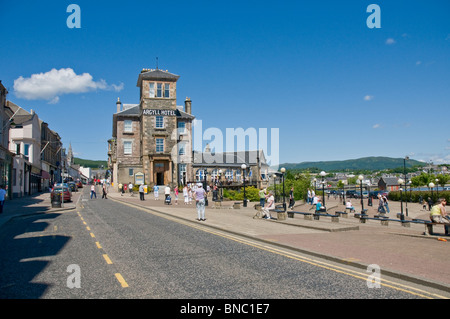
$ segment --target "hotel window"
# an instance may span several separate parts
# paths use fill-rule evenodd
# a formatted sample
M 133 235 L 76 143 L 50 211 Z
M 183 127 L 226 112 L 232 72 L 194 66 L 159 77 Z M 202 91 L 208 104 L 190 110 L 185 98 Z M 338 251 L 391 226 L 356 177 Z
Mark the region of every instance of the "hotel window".
M 162 83 L 157 83 L 157 96 L 155 97 L 161 98 L 162 96 Z
M 133 168 L 130 168 L 129 171 L 129 176 L 133 176 L 134 172 Z
M 178 122 L 178 133 L 181 134 L 185 134 L 186 132 L 186 122 Z
M 124 154 L 132 154 L 132 142 L 130 141 L 124 141 Z
M 179 144 L 179 148 L 178 155 L 185 155 L 186 153 L 186 144 L 184 143 L 179 143 L 178 146 Z
M 124 132 L 130 133 L 131 131 L 132 133 L 132 121 L 130 120 L 124 120 Z
M 161 153 L 164 152 L 164 138 L 156 138 L 156 151 L 157 153 Z
M 158 128 L 164 128 L 164 120 L 163 116 L 156 116 L 155 121 L 155 127 Z
M 150 98 L 154 98 L 155 96 L 155 83 L 149 83 L 149 96 Z
M 164 86 L 164 96 L 165 98 L 169 98 L 170 96 L 170 85 L 169 83 L 165 83 Z

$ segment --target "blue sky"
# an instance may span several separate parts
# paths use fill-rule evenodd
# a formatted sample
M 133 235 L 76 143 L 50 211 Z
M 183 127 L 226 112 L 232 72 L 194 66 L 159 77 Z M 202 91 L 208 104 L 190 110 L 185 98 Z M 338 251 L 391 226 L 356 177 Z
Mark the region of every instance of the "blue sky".
M 203 128 L 260 128 L 279 128 L 279 162 L 341 160 L 370 156 L 409 157 L 419 160 L 450 164 L 450 131 L 449 127 L 450 91 L 450 2 L 446 0 L 412 1 L 347 0 L 342 1 L 147 1 L 9 1 L 1 0 L 0 25 L 2 32 L 0 60 L 0 78 L 9 91 L 8 99 L 28 110 L 32 109 L 62 137 L 65 147 L 71 143 L 76 155 L 82 158 L 107 159 L 107 141 L 112 135 L 112 115 L 116 110 L 117 96 L 125 103 L 139 103 L 139 91 L 135 84 L 141 68 L 155 68 L 158 56 L 159 68 L 180 75 L 177 87 L 177 104 L 182 105 L 186 96 L 191 97 L 193 114 L 201 120 Z M 60 80 L 63 75 L 76 78 L 80 86 L 68 88 L 57 81 L 55 93 L 40 86 L 37 74 L 49 79 L 53 68 L 53 78 Z M 367 6 L 373 2 L 381 8 L 381 29 L 371 29 L 366 26 Z M 81 12 L 81 28 L 68 28 L 66 22 L 69 15 L 66 8 L 73 3 L 79 5 Z

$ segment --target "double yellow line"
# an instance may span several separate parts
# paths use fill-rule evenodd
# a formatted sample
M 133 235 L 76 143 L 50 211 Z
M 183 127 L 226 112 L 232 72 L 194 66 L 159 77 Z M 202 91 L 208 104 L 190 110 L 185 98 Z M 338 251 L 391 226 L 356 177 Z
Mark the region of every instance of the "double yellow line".
M 122 288 L 126 288 L 130 286 L 128 284 L 120 273 L 115 273 L 115 276 Z M 96 238 L 94 233 L 92 232 L 90 227 L 89 227 L 84 219 L 80 213 L 81 212 L 77 212 L 78 215 L 88 231 L 89 231 L 92 238 Z M 108 265 L 112 265 L 113 263 L 109 256 L 105 253 L 101 254 Z M 95 243 L 97 248 L 100 250 L 104 250 L 103 249 L 101 245 L 97 240 Z
M 176 217 L 160 212 L 120 201 L 116 201 L 123 204 L 172 221 L 218 236 L 228 239 L 250 246 L 302 262 L 306 263 L 325 269 L 363 280 L 367 282 L 369 275 L 365 273 L 360 272 L 321 261 L 303 256 L 264 244 L 258 241 L 254 241 L 238 236 L 231 235 L 225 231 L 220 231 L 214 230 L 210 227 L 202 225 L 201 226 L 193 222 L 183 220 L 182 218 Z M 431 299 L 437 298 L 442 299 L 449 299 L 448 297 L 433 293 L 411 286 L 405 285 L 382 278 L 380 278 L 380 285 L 386 287 L 422 298 Z M 374 290 L 378 288 L 370 288 Z

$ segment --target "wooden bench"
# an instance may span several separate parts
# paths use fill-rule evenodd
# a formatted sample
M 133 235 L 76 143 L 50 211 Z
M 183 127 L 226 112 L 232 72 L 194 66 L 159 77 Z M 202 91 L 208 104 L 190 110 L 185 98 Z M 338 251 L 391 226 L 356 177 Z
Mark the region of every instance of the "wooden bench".
M 325 217 L 329 217 L 333 218 L 330 220 L 333 222 L 339 222 L 339 217 L 338 215 L 334 215 L 326 213 L 319 213 L 321 212 L 317 213 L 317 212 L 313 214 L 315 220 L 319 220 L 320 218 L 320 216 Z
M 304 219 L 308 220 L 312 220 L 312 217 L 313 213 L 307 212 L 300 212 L 292 211 L 288 211 L 287 213 L 289 218 L 294 218 L 295 213 L 296 214 L 299 214 L 304 216 Z
M 341 216 L 345 218 L 348 218 L 348 212 L 338 211 L 335 212 L 335 213 L 338 217 L 342 217 Z
M 413 219 L 412 222 L 419 223 L 421 223 L 425 225 L 425 230 L 424 235 L 432 235 L 434 234 L 433 230 L 433 226 L 438 225 L 443 225 L 444 227 L 445 236 L 446 235 L 450 234 L 449 233 L 450 224 L 440 223 L 436 223 L 429 220 L 415 219 Z
M 233 207 L 233 209 L 240 209 L 241 202 L 234 202 Z

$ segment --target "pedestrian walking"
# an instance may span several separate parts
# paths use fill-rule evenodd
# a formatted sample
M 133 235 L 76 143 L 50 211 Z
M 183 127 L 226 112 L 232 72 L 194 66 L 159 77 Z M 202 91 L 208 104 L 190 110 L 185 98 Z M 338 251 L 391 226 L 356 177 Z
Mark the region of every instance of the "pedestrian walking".
M 159 187 L 158 185 L 154 185 L 153 189 L 154 193 L 154 198 L 155 200 L 159 200 Z
M 384 203 L 383 202 L 386 211 L 389 215 L 390 211 L 387 197 L 386 196 L 382 196 L 383 201 Z
M 123 196 L 124 192 L 123 186 L 120 182 L 119 187 L 119 191 L 121 192 L 121 196 Z
M 102 200 L 103 198 L 107 199 L 107 190 L 106 183 L 103 183 L 102 190 Z
M 5 201 L 6 191 L 3 185 L 0 185 L 0 215 L 3 211 L 3 209 Z
M 289 194 L 289 207 L 292 211 L 293 209 L 295 204 L 294 193 L 294 187 L 292 187 Z
M 144 195 L 144 184 L 142 184 L 139 186 L 139 190 L 140 200 L 143 201 L 145 200 Z
M 183 188 L 183 194 L 184 200 L 184 204 L 187 205 L 189 204 L 188 189 L 187 185 L 186 184 Z
M 133 196 L 133 185 L 130 181 L 130 185 L 129 183 L 128 187 L 130 195 L 131 196 Z
M 260 191 L 259 192 L 259 196 L 261 209 L 264 208 L 266 196 L 266 191 L 264 187 L 261 187 Z
M 93 196 L 96 198 L 96 193 L 95 186 L 93 183 L 91 186 L 90 192 L 91 191 L 90 197 L 92 200 Z
M 206 192 L 203 188 L 201 183 L 199 183 L 198 186 L 193 195 L 196 202 L 197 214 L 197 220 L 200 221 L 205 221 L 205 202 Z
M 178 199 L 179 189 L 178 191 L 178 186 L 175 186 L 174 190 L 175 200 L 176 205 L 177 205 Z

